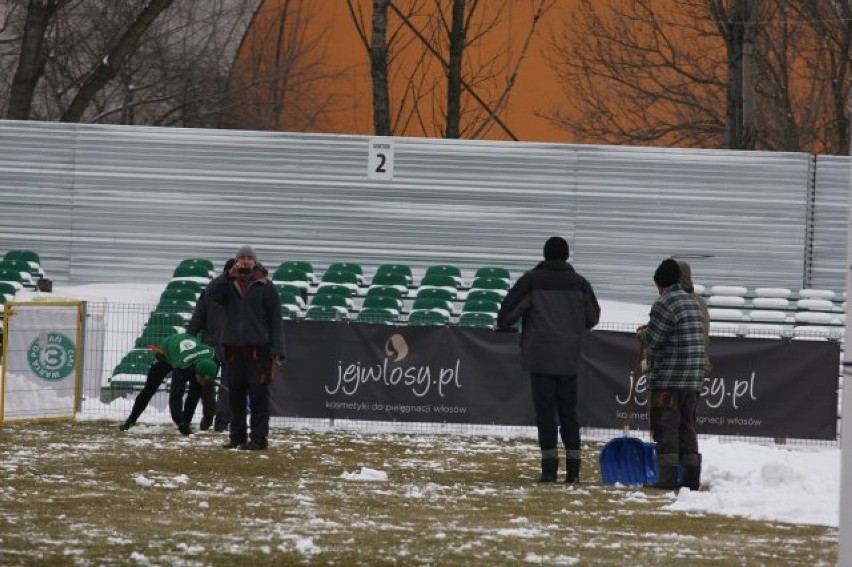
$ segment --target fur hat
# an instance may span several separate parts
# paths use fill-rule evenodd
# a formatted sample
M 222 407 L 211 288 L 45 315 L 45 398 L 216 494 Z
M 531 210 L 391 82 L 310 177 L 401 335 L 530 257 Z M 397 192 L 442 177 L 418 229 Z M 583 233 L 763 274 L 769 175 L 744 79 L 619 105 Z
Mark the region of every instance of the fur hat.
M 207 378 L 215 378 L 218 373 L 218 365 L 212 358 L 200 358 L 194 363 L 195 372 Z
M 239 259 L 240 257 L 247 256 L 253 258 L 257 263 L 257 256 L 253 248 L 249 245 L 242 245 L 236 252 L 234 256 L 235 259 Z
M 680 275 L 680 283 L 682 288 L 689 293 L 694 293 L 694 285 L 691 276 L 691 269 L 690 265 L 686 262 L 681 260 L 676 260 L 679 267 Z
M 668 287 L 680 282 L 680 269 L 677 262 L 673 258 L 668 258 L 663 260 L 655 272 L 653 278 L 656 284 L 661 287 Z
M 545 260 L 560 260 L 567 261 L 569 254 L 569 245 L 562 237 L 553 236 L 547 240 L 544 246 L 543 252 Z

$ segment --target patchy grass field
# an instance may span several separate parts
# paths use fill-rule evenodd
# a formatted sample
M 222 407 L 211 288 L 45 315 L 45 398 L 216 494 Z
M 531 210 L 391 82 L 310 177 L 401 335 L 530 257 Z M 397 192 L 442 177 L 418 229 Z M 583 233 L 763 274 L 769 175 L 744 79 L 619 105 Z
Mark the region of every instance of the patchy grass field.
M 70 424 L 7 425 L 0 428 L 0 565 L 291 565 L 533 565 L 827 565 L 837 563 L 837 529 L 816 526 L 796 525 L 666 511 L 674 495 L 651 489 L 596 486 L 598 445 L 585 446 L 583 474 L 589 485 L 537 485 L 537 448 L 527 439 L 275 429 L 268 452 L 229 451 L 220 447 L 228 437 L 208 431 L 184 438 L 170 425 L 140 425 L 123 434 L 114 422 L 81 422 Z

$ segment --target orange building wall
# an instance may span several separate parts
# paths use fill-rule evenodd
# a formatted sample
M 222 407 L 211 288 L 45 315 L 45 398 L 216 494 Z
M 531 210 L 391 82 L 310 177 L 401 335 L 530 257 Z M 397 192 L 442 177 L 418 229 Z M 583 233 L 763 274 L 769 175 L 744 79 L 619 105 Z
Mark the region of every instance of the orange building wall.
M 345 0 L 308 1 L 313 12 L 312 25 L 326 29 L 328 39 L 325 43 L 327 67 L 344 70 L 332 81 L 328 81 L 325 86 L 326 92 L 334 95 L 336 103 L 329 130 L 336 133 L 372 134 L 372 115 L 371 86 L 367 53 L 353 22 Z M 546 15 L 536 32 L 521 68 L 508 105 L 499 115 L 518 139 L 526 141 L 572 142 L 568 133 L 555 128 L 535 114 L 559 103 L 562 91 L 543 53 L 546 49 L 550 26 L 561 25 L 571 0 L 557 0 L 557 4 Z M 526 1 L 512 0 L 507 5 L 507 15 L 495 30 L 485 36 L 480 49 L 488 51 L 511 40 L 513 53 L 517 54 L 532 16 L 532 4 Z M 257 18 L 274 17 L 283 0 L 266 0 Z M 498 127 L 494 127 L 483 137 L 494 139 L 511 139 Z M 368 27 L 372 0 L 354 0 L 364 6 Z M 440 91 L 445 92 L 444 77 L 435 77 L 441 82 Z M 405 4 L 405 0 L 397 0 L 397 5 Z M 413 135 L 398 131 L 396 135 Z M 391 99 L 395 95 L 392 86 Z

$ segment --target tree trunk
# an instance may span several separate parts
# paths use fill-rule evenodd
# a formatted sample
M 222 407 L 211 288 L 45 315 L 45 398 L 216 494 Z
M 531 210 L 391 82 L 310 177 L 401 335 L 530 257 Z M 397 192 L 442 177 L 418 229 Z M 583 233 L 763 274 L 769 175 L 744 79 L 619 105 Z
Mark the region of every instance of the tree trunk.
M 453 0 L 453 7 L 450 37 L 450 52 L 449 63 L 447 71 L 448 77 L 447 106 L 447 123 L 445 137 L 449 139 L 459 138 L 459 128 L 461 101 L 462 58 L 465 42 L 464 12 L 465 0 Z
M 142 10 L 137 18 L 131 22 L 124 34 L 120 37 L 116 44 L 87 77 L 61 118 L 62 122 L 79 122 L 82 118 L 85 111 L 98 93 L 104 87 L 117 75 L 125 61 L 134 53 L 141 37 L 150 27 L 159 15 L 171 5 L 174 0 L 150 0 Z
M 27 11 L 20 56 L 10 90 L 9 101 L 6 116 L 10 119 L 26 120 L 30 118 L 33 96 L 36 86 L 42 75 L 44 67 L 44 47 L 46 30 L 52 17 L 66 0 L 30 0 Z
M 390 103 L 388 77 L 388 53 L 387 34 L 388 8 L 390 0 L 373 0 L 372 27 L 370 50 L 370 63 L 372 83 L 373 113 L 374 131 L 375 135 L 386 136 L 391 135 L 390 114 Z
M 745 0 L 745 10 L 744 17 L 745 27 L 743 35 L 742 94 L 742 129 L 740 139 L 741 149 L 750 150 L 755 149 L 755 134 L 756 130 L 755 117 L 755 72 L 756 68 L 755 53 L 755 46 L 757 31 L 757 18 L 759 0 Z

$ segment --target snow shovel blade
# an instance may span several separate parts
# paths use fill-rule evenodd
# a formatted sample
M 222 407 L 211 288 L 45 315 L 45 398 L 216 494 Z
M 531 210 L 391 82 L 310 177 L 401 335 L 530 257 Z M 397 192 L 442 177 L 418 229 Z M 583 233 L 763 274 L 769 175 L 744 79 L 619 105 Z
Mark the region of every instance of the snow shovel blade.
M 602 479 L 603 483 L 609 485 L 617 483 L 628 485 L 650 485 L 655 483 L 657 478 L 656 461 L 656 447 L 654 443 L 645 443 L 641 439 L 630 437 L 620 437 L 611 440 L 602 448 L 599 458 Z

